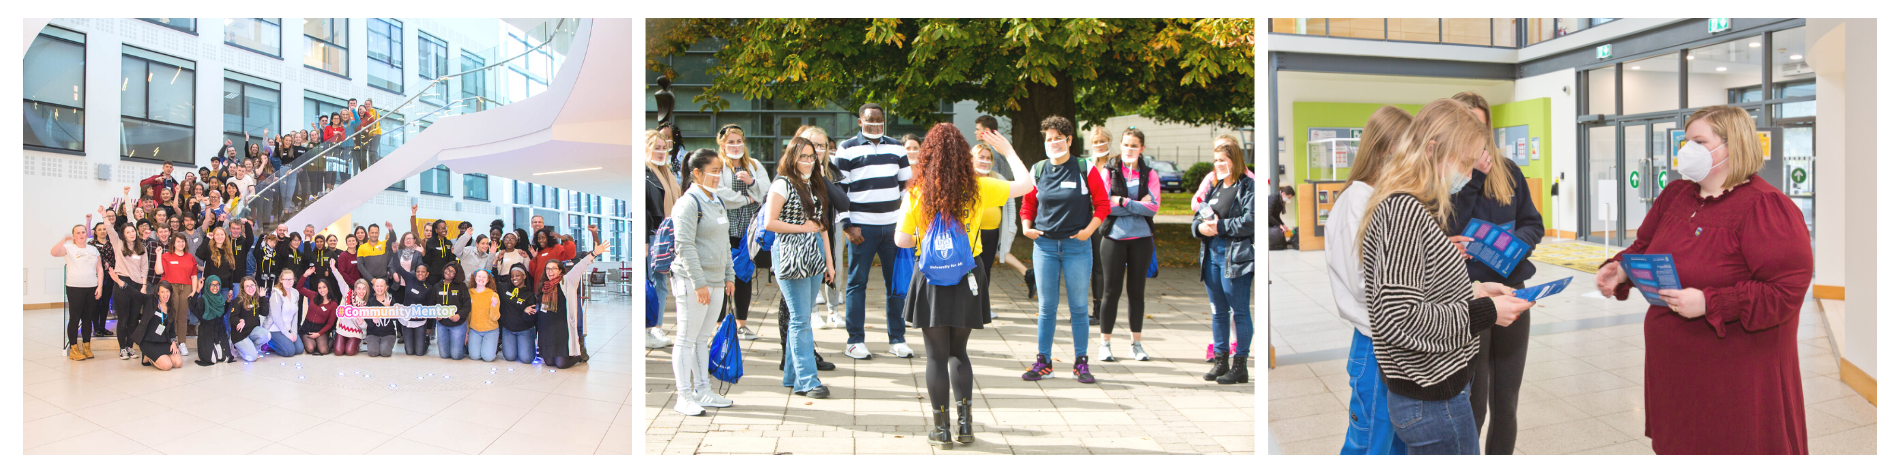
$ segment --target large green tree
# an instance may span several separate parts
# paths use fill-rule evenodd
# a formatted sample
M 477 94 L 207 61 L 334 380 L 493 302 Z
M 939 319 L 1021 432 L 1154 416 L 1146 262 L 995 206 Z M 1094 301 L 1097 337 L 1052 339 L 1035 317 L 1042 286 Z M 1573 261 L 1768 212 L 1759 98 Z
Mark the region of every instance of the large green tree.
M 1010 117 L 1013 143 L 1025 158 L 1041 157 L 1039 123 L 1044 117 L 1060 114 L 1082 124 L 1100 124 L 1110 117 L 1132 112 L 1165 123 L 1250 127 L 1254 120 L 1254 23 L 1252 19 L 686 19 L 650 20 L 648 31 L 648 68 L 675 79 L 679 73 L 658 58 L 679 54 L 709 38 L 723 43 L 707 72 L 714 84 L 692 99 L 705 111 L 719 111 L 731 105 L 717 94 L 738 93 L 745 97 L 813 107 L 831 105 L 854 111 L 862 103 L 877 102 L 896 115 L 915 120 L 934 121 L 943 102 L 974 101 L 982 113 Z

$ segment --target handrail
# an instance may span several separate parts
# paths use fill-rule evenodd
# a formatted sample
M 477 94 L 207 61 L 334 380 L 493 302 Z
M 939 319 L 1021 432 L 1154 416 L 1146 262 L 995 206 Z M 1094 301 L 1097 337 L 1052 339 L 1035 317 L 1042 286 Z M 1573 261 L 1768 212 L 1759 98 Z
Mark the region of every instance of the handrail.
M 553 43 L 557 36 L 552 32 L 560 30 L 568 18 L 561 18 L 548 35 L 548 39 L 541 44 L 528 49 L 514 57 L 498 61 L 480 68 L 442 76 L 432 80 L 417 93 L 390 110 L 400 110 L 427 93 L 432 88 L 438 85 L 445 85 L 447 79 L 475 72 L 485 71 L 503 65 L 537 51 Z M 353 141 L 359 135 L 367 132 L 374 127 L 378 126 L 383 119 L 387 118 L 387 114 L 379 113 L 377 118 L 369 123 L 358 126 L 357 131 L 348 135 L 330 146 L 314 153 L 306 151 L 304 159 L 294 163 L 287 163 L 281 168 L 275 171 L 271 177 L 273 183 L 289 169 L 301 166 L 316 156 L 325 155 L 345 143 Z M 486 97 L 476 96 L 487 101 Z

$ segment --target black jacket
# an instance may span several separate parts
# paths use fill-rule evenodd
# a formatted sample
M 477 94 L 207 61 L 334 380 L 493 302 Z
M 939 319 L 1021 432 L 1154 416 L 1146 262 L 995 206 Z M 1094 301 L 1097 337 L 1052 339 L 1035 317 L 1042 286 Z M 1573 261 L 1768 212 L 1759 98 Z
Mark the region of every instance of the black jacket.
M 1241 175 L 1234 185 L 1238 188 L 1232 208 L 1232 214 L 1219 220 L 1215 237 L 1203 236 L 1197 229 L 1203 220 L 1198 212 L 1190 229 L 1196 238 L 1201 240 L 1200 266 L 1205 268 L 1209 261 L 1207 257 L 1209 240 L 1215 238 L 1226 239 L 1229 244 L 1226 256 L 1226 265 L 1221 270 L 1221 276 L 1227 278 L 1235 278 L 1254 273 L 1254 252 L 1253 237 L 1255 220 L 1254 215 L 1254 179 Z M 1221 190 L 1218 183 L 1208 191 L 1210 196 Z
M 471 304 L 468 288 L 463 284 L 459 282 L 444 281 L 435 285 L 432 291 L 435 295 L 435 299 L 442 305 L 450 305 L 455 306 L 459 319 L 453 320 L 446 318 L 437 319 L 438 323 L 444 326 L 453 327 L 464 325 L 469 319 L 471 311 Z
M 1536 208 L 1529 194 L 1538 190 L 1529 188 L 1526 180 L 1518 166 L 1507 161 L 1506 165 L 1516 189 L 1509 204 L 1501 204 L 1487 196 L 1485 190 L 1486 174 L 1473 169 L 1470 182 L 1453 196 L 1452 235 L 1460 235 L 1473 218 L 1499 225 L 1513 222 L 1512 236 L 1525 243 L 1534 251 L 1545 232 L 1541 214 Z M 1536 266 L 1527 262 L 1520 262 L 1508 276 L 1499 275 L 1494 269 L 1475 259 L 1465 261 L 1469 276 L 1476 281 L 1502 283 L 1516 288 L 1535 275 Z
M 525 313 L 526 308 L 540 304 L 539 298 L 531 284 L 517 287 L 503 281 L 499 288 L 501 302 L 499 310 L 499 322 L 502 328 L 515 332 L 525 331 L 534 328 L 536 323 L 536 317 Z

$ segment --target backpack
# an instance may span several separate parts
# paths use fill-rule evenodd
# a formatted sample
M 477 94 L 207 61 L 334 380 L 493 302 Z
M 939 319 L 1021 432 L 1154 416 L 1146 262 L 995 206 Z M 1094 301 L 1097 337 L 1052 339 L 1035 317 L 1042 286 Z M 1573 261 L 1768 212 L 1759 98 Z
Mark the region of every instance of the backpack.
M 750 223 L 743 240 L 747 257 L 755 257 L 758 252 L 763 251 L 770 253 L 776 241 L 776 233 L 766 230 L 765 212 L 761 211 L 755 214 Z
M 918 264 L 927 282 L 937 286 L 952 286 L 957 284 L 976 267 L 975 261 L 968 237 L 961 222 L 953 221 L 946 213 L 939 213 L 923 236 Z
M 652 262 L 650 266 L 650 271 L 659 274 L 671 274 L 670 266 L 676 258 L 677 237 L 674 219 L 670 217 L 662 221 L 656 232 L 649 249 Z M 699 202 L 697 198 L 693 198 L 696 209 L 696 218 L 703 218 L 703 211 L 699 209 Z

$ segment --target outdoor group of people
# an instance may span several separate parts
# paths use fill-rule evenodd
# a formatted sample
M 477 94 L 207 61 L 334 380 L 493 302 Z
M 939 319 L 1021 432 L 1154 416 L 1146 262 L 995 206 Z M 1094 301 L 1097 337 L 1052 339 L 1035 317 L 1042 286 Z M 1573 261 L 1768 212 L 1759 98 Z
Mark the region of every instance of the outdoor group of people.
M 418 228 L 413 205 L 408 232 L 399 235 L 393 223 L 358 226 L 349 234 L 319 234 L 313 224 L 296 233 L 280 223 L 273 231 L 256 229 L 254 220 L 236 217 L 236 204 L 178 199 L 221 174 L 216 169 L 175 180 L 168 162 L 159 174 L 142 181 L 140 195 L 160 197 L 131 199 L 131 187 L 52 246 L 51 255 L 65 259 L 68 357 L 76 361 L 93 358 L 92 336 L 116 337 L 120 357 L 162 370 L 177 369 L 194 349 L 198 365 L 256 360 L 267 353 L 288 357 L 301 354 L 388 357 L 399 342 L 410 356 L 426 356 L 433 339 L 441 358 L 537 362 L 564 369 L 586 361 L 584 316 L 578 292 L 596 257 L 605 251 L 597 226 L 589 226 L 595 246 L 593 252 L 577 256 L 573 236 L 561 235 L 535 215 L 528 230 L 505 231 L 501 220 L 492 221 L 487 233 L 476 233 L 471 223 L 462 222 L 453 237 L 443 219 Z M 345 307 L 404 307 L 453 306 L 454 314 L 441 318 L 409 316 L 345 317 Z M 118 319 L 117 333 L 106 329 L 108 312 Z M 198 337 L 195 348 L 185 343 L 190 335 Z
M 1325 238 L 1326 258 L 1338 314 L 1355 328 L 1347 365 L 1351 386 L 1350 425 L 1341 454 L 1479 454 L 1511 454 L 1515 446 L 1519 392 L 1529 348 L 1531 303 L 1513 295 L 1536 273 L 1536 265 L 1524 261 L 1505 275 L 1466 254 L 1464 230 L 1473 218 L 1510 228 L 1509 235 L 1534 247 L 1546 232 L 1522 171 L 1495 146 L 1488 102 L 1468 91 L 1427 104 L 1414 115 L 1392 106 L 1378 108 L 1366 125 L 1348 188 L 1336 198 Z M 1807 452 L 1796 335 L 1797 317 L 1814 268 L 1806 225 L 1794 202 L 1756 175 L 1765 160 L 1752 118 L 1744 108 L 1713 105 L 1690 115 L 1673 168 L 1685 178 L 1668 184 L 1642 222 L 1633 245 L 1602 264 L 1595 281 L 1603 296 L 1626 300 L 1633 285 L 1620 263 L 1622 255 L 1672 254 L 1682 290 L 1659 290 L 1664 305 L 1650 305 L 1645 318 L 1644 430 L 1657 454 L 1782 454 Z
M 1071 155 L 1075 123 L 1056 115 L 1039 123 L 1047 159 L 1027 167 L 989 115 L 977 118 L 974 145 L 953 124 L 937 124 L 924 136 L 888 137 L 886 111 L 875 103 L 858 108 L 858 135 L 835 143 L 824 128 L 808 126 L 796 130 L 771 173 L 754 157 L 740 125 L 721 127 L 715 149 L 686 150 L 677 128 L 668 122 L 646 133 L 647 233 L 653 249 L 649 279 L 657 293 L 673 295 L 678 323 L 671 341 L 649 317 L 648 348 L 674 347 L 675 412 L 700 416 L 706 408 L 733 405 L 710 387 L 708 340 L 723 313 L 733 314 L 741 340 L 758 338 L 746 325 L 754 277 L 774 277 L 780 290 L 783 385 L 799 395 L 821 400 L 831 394 L 816 374 L 834 368 L 815 353 L 812 327 L 847 329 L 846 356 L 861 360 L 873 356 L 865 344 L 866 286 L 876 258 L 886 282 L 885 321 L 891 356 L 914 357 L 906 341 L 906 327 L 918 327 L 926 341 L 926 380 L 935 425 L 927 441 L 944 448 L 972 441 L 971 410 L 972 370 L 966 346 L 972 333 L 995 319 L 990 300 L 991 267 L 1001 262 L 1023 272 L 1032 297 L 1038 299 L 1038 353 L 1021 378 L 1035 382 L 1051 376 L 1058 298 L 1066 289 L 1074 351 L 1072 373 L 1079 383 L 1096 382 L 1088 366 L 1090 325 L 1100 325 L 1102 361 L 1114 361 L 1109 349 L 1120 297 L 1128 297 L 1129 358 L 1150 360 L 1141 343 L 1145 283 L 1156 260 L 1154 216 L 1159 209 L 1160 181 L 1144 155 L 1146 136 L 1133 127 L 1115 138 L 1099 127 L 1089 135 L 1090 158 Z M 1213 369 L 1204 379 L 1225 384 L 1249 382 L 1246 365 L 1252 330 L 1250 294 L 1253 271 L 1253 182 L 1237 139 L 1225 135 L 1215 142 L 1214 169 L 1197 195 L 1192 233 L 1201 241 L 1200 264 L 1213 311 Z M 1008 254 L 1015 235 L 1033 240 L 1033 270 Z M 771 251 L 752 252 L 759 232 L 775 234 Z M 821 320 L 812 310 L 822 297 L 829 312 Z

